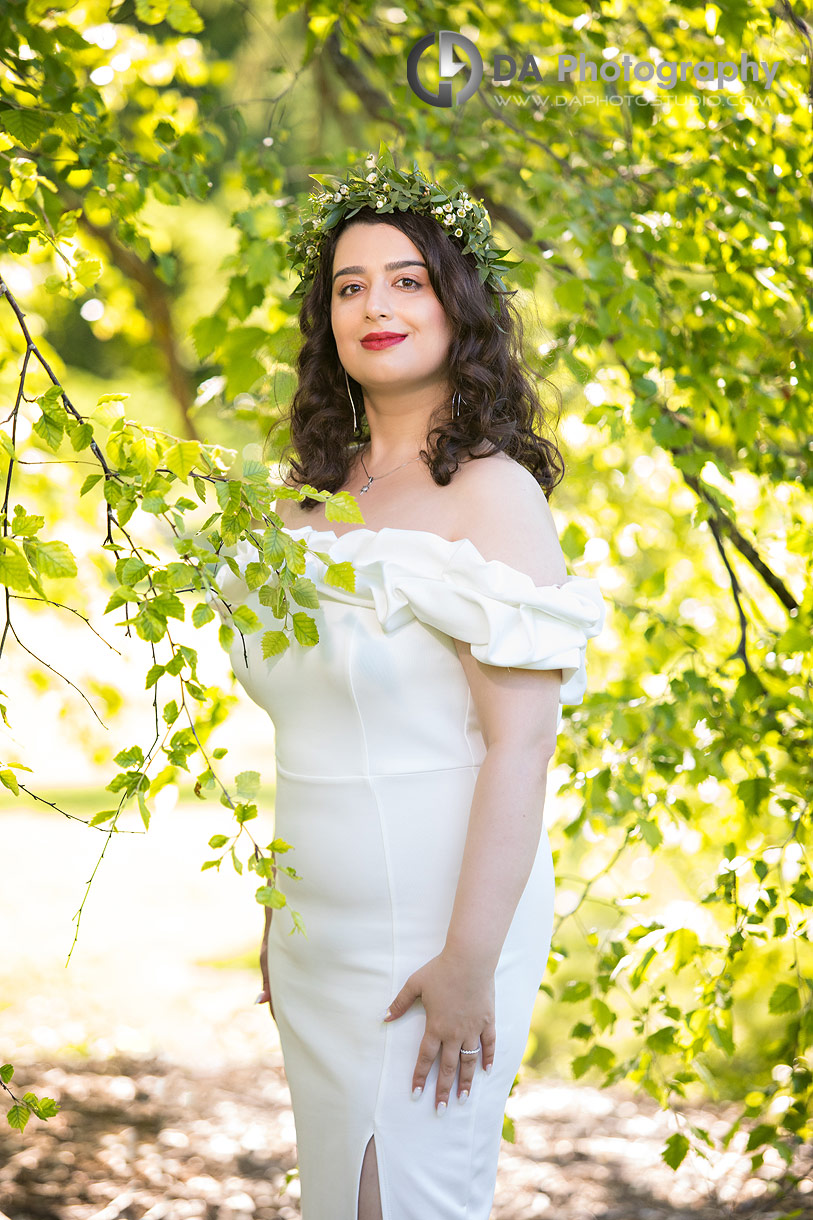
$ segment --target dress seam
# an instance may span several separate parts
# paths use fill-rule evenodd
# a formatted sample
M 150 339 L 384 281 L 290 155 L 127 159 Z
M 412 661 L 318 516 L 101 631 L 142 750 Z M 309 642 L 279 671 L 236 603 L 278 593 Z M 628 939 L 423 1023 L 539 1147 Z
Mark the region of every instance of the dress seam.
M 471 710 L 472 702 L 472 692 L 467 679 L 467 700 L 463 725 L 463 733 L 470 756 L 471 760 L 471 765 L 476 765 L 474 762 L 474 754 L 472 749 L 469 731 L 469 714 Z
M 276 768 L 277 772 L 288 778 L 305 780 L 309 783 L 333 783 L 339 781 L 357 781 L 361 779 L 373 780 L 380 778 L 388 778 L 399 775 L 423 775 L 440 774 L 460 770 L 469 770 L 473 768 L 479 768 L 482 764 L 475 762 L 462 764 L 451 767 L 397 771 L 388 770 L 379 774 L 368 772 L 361 773 L 314 775 L 310 773 L 300 773 L 288 770 L 280 764 L 277 759 Z
M 395 921 L 390 859 L 388 851 L 383 819 L 374 777 L 370 771 L 370 758 L 367 735 L 353 680 L 352 656 L 361 620 L 356 616 L 345 656 L 347 688 L 351 693 L 362 738 L 367 771 L 361 778 L 365 779 L 376 808 L 379 824 L 379 831 L 386 868 L 390 910 L 391 948 L 391 974 L 389 1002 L 395 996 Z M 387 1178 L 386 1155 L 383 1155 L 377 1127 L 377 1112 L 388 1058 L 389 1040 L 389 1027 L 383 1026 L 383 1049 L 372 1115 L 372 1133 L 365 1138 L 361 1163 L 362 1167 L 370 1139 L 375 1140 L 375 1148 L 379 1194 L 383 1220 L 390 1220 L 389 1188 Z M 360 1188 L 360 1179 L 353 1185 L 357 1210 Z

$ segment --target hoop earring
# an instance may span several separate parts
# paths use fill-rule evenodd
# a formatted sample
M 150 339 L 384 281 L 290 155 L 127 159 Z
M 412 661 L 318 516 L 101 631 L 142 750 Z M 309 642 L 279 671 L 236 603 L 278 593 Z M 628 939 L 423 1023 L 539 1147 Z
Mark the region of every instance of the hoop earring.
M 463 400 L 462 399 L 459 391 L 455 391 L 452 401 L 452 418 L 458 418 L 460 413 L 460 405 Z
M 350 389 L 348 376 L 345 368 L 345 376 L 348 394 L 351 403 L 353 414 L 353 421 L 354 433 L 358 431 L 358 424 L 355 405 Z

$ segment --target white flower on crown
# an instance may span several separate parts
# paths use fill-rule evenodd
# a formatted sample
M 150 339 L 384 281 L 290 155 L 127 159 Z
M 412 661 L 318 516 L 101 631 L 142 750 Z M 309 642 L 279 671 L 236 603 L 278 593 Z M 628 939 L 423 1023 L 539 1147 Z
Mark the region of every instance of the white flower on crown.
M 349 187 L 345 184 L 343 184 L 339 187 L 341 195 L 347 195 L 349 192 Z
M 333 200 L 337 202 L 341 200 L 342 196 L 341 194 L 337 192 L 333 196 Z
M 459 237 L 463 236 L 463 231 L 461 228 L 457 228 L 454 232 L 455 232 L 455 236 Z
M 377 174 L 374 172 L 366 176 L 366 181 L 369 183 L 375 183 L 377 180 Z
M 384 199 L 380 198 L 376 200 L 376 208 L 378 209 L 384 206 L 386 201 Z
M 313 256 L 316 252 L 316 247 L 309 245 L 306 252 L 309 256 Z

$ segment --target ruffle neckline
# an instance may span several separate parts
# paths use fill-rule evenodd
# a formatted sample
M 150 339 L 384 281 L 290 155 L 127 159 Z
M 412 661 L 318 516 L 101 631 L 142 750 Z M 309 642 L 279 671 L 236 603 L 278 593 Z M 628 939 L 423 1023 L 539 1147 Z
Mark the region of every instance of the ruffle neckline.
M 379 530 L 355 527 L 342 534 L 307 524 L 285 530 L 295 541 L 307 536 L 306 571 L 317 587 L 319 598 L 373 607 L 384 632 L 393 632 L 414 619 L 466 643 L 477 660 L 491 665 L 535 669 L 562 668 L 561 703 L 581 703 L 586 686 L 585 650 L 588 639 L 601 633 L 607 610 L 596 578 L 568 574 L 562 584 L 537 586 L 530 575 L 500 560 L 487 560 L 470 539 L 450 540 L 430 531 L 385 526 Z M 334 562 L 350 561 L 355 573 L 355 592 L 325 582 L 327 566 L 314 552 L 322 551 Z M 223 564 L 215 579 L 225 599 L 233 605 L 255 595 Z M 254 547 L 245 540 L 228 549 L 240 568 L 257 557 Z
M 378 530 L 362 527 L 355 527 L 340 535 L 329 529 L 320 529 L 309 524 L 296 527 L 285 527 L 285 532 L 293 537 L 309 533 L 312 539 L 326 538 L 332 540 L 329 547 L 309 541 L 309 550 L 330 552 L 342 543 L 352 551 L 361 547 L 366 552 L 374 553 L 380 550 L 378 540 L 391 535 L 416 552 L 428 542 L 430 550 L 435 556 L 461 554 L 463 559 L 473 561 L 487 571 L 509 573 L 515 578 L 524 579 L 531 589 L 545 588 L 562 589 L 576 582 L 588 581 L 597 585 L 596 579 L 568 574 L 562 584 L 537 587 L 529 575 L 500 560 L 487 560 L 471 540 L 466 538 L 451 540 L 432 531 L 397 527 L 382 527 Z M 351 541 L 357 537 L 359 542 Z

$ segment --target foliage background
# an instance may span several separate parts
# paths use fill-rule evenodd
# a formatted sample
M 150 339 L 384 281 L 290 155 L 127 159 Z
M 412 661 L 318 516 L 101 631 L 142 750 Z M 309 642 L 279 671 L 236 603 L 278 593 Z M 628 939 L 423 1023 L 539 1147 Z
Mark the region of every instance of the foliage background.
M 24 654 L 27 621 L 57 610 L 25 603 L 32 591 L 84 611 L 93 593 L 135 587 L 145 571 L 121 568 L 101 547 L 107 528 L 124 555 L 138 543 L 162 555 L 206 518 L 182 519 L 215 491 L 218 537 L 237 538 L 257 504 L 261 455 L 271 469 L 286 435 L 277 424 L 291 394 L 298 332 L 284 255 L 286 226 L 312 186 L 308 173 L 338 172 L 383 142 L 433 176 L 455 176 L 490 209 L 498 241 L 526 259 L 513 278 L 529 321 L 533 366 L 561 390 L 567 479 L 551 500 L 571 570 L 598 576 L 611 608 L 606 634 L 591 649 L 589 697 L 563 723 L 549 817 L 560 879 L 555 946 L 544 988 L 554 997 L 531 1044 L 531 1060 L 593 1082 L 626 1080 L 645 1089 L 678 1117 L 664 1155 L 673 1166 L 712 1137 L 680 1119 L 683 1097 L 736 1097 L 748 1135 L 755 1170 L 770 1147 L 787 1161 L 810 1134 L 811 1065 L 810 668 L 811 608 L 811 58 L 810 15 L 799 5 L 581 3 L 383 6 L 162 0 L 52 4 L 9 0 L 0 16 L 0 230 L 3 239 L 0 383 L 6 405 L 0 437 L 5 489 L 0 581 L 8 587 L 2 659 Z M 555 55 L 739 61 L 740 52 L 779 65 L 774 82 L 716 91 L 691 80 L 670 90 L 556 79 Z M 419 103 L 406 84 L 406 54 L 419 36 L 450 27 L 478 42 L 487 78 L 469 103 L 446 110 Z M 138 827 L 162 786 L 191 783 L 187 762 L 217 728 L 230 704 L 222 690 L 192 716 L 196 727 L 156 769 L 145 720 L 141 744 L 114 754 Z M 138 615 L 156 623 L 140 672 L 177 654 L 166 627 L 175 583 L 142 590 Z M 492 87 L 487 66 L 495 53 L 537 54 L 542 79 Z M 25 655 L 24 683 L 65 689 L 58 656 Z M 1 779 L 14 794 L 29 754 L 9 736 Z M 108 478 L 78 494 L 102 455 L 122 473 L 111 505 Z M 104 692 L 110 740 L 127 701 Z M 246 779 L 229 806 L 245 814 L 257 789 Z M 53 391 L 41 355 L 74 404 Z M 149 498 L 158 465 L 166 474 L 157 500 Z M 28 346 L 10 299 L 26 313 Z M 23 791 L 42 795 L 35 768 Z M 169 490 L 189 502 L 169 513 Z M 203 790 L 217 787 L 207 758 Z

